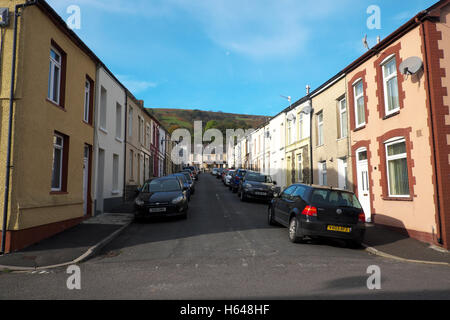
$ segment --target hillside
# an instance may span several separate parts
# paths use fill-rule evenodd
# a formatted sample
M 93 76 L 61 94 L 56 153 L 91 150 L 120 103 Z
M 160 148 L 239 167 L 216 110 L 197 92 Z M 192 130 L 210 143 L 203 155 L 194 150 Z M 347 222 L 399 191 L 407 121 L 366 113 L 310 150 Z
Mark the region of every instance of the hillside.
M 184 128 L 189 130 L 193 135 L 194 125 L 194 121 L 202 121 L 204 131 L 211 128 L 218 129 L 225 135 L 227 129 L 245 129 L 256 128 L 269 119 L 269 117 L 261 116 L 234 114 L 218 112 L 195 110 L 171 109 L 147 109 L 152 114 L 168 129 L 170 133 L 179 128 Z

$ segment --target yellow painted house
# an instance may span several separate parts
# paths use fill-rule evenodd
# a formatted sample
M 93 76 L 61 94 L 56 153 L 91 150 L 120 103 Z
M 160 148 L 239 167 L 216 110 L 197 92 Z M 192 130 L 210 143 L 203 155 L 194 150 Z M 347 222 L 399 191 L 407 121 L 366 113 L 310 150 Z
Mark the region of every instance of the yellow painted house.
M 94 143 L 94 126 L 93 121 L 96 72 L 99 61 L 96 57 L 45 1 L 35 1 L 24 7 L 15 8 L 26 1 L 0 0 L 0 7 L 9 8 L 11 21 L 8 26 L 2 28 L 4 35 L 1 59 L 0 88 L 1 109 L 0 114 L 0 198 L 0 225 L 5 252 L 16 251 L 71 227 L 79 223 L 92 214 L 92 147 Z M 14 23 L 15 10 L 19 10 L 21 15 L 17 19 L 17 40 L 15 80 L 15 89 L 13 95 L 13 111 L 10 113 L 10 97 L 13 50 Z M 7 206 L 7 219 L 5 219 L 5 181 L 9 171 L 10 179 Z M 11 169 L 7 170 L 7 153 L 9 144 L 11 148 Z M 8 137 L 10 116 L 12 121 L 10 145 Z M 6 223 L 6 228 L 1 227 Z

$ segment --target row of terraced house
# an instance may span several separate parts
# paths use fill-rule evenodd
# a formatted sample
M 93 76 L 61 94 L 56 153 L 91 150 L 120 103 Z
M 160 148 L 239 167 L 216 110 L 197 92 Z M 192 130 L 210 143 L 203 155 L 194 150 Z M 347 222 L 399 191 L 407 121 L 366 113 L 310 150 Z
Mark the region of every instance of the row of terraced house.
M 0 216 L 3 253 L 19 250 L 71 227 L 94 215 L 107 211 L 123 202 L 148 178 L 170 174 L 173 169 L 170 155 L 172 148 L 167 130 L 145 109 L 143 101 L 137 99 L 67 25 L 61 17 L 43 0 L 31 1 L 0 0 L 0 6 L 6 14 L 1 18 L 0 91 L 1 104 L 0 115 L 0 195 Z
M 356 193 L 364 209 L 367 221 L 386 226 L 425 242 L 450 248 L 450 98 L 447 93 L 450 88 L 450 1 L 443 0 L 418 14 L 332 78 L 280 113 L 228 149 L 228 166 L 255 170 L 270 174 L 281 188 L 296 183 L 314 184 L 350 190 Z

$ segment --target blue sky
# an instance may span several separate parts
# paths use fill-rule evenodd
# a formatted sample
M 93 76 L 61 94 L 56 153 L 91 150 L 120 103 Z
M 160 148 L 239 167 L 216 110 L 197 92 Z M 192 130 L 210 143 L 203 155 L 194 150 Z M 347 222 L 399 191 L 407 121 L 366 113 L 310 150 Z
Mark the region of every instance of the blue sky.
M 438 0 L 338 0 L 108 0 L 47 0 L 66 21 L 69 16 L 66 9 L 71 5 L 78 5 L 81 9 L 81 30 L 75 30 L 80 37 L 103 61 L 137 98 L 145 100 L 145 107 L 196 109 L 273 116 L 290 104 L 279 95 L 292 96 L 294 102 L 305 94 L 305 86 L 309 83 L 314 90 L 365 52 L 361 40 L 367 33 L 370 45 L 375 45 L 377 35 L 385 37 L 419 12 L 434 4 Z M 372 4 L 381 8 L 381 30 L 369 30 L 366 22 L 370 15 L 366 10 Z

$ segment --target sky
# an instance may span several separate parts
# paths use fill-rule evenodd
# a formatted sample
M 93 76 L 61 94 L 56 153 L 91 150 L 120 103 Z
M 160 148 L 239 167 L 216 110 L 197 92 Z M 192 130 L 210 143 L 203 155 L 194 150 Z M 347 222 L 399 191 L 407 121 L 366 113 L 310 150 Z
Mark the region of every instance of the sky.
M 80 7 L 80 29 L 74 30 L 79 36 L 129 90 L 149 108 L 174 108 L 274 116 L 289 105 L 289 101 L 281 96 L 291 96 L 294 103 L 306 94 L 306 85 L 310 85 L 313 90 L 342 70 L 366 51 L 362 44 L 362 39 L 367 33 L 369 46 L 375 46 L 377 35 L 383 39 L 418 13 L 434 4 L 436 0 L 211 0 L 47 0 L 66 22 L 72 16 L 68 8 L 73 5 Z M 380 29 L 369 28 L 367 21 L 373 22 L 374 11 L 367 11 L 374 5 L 380 9 Z

